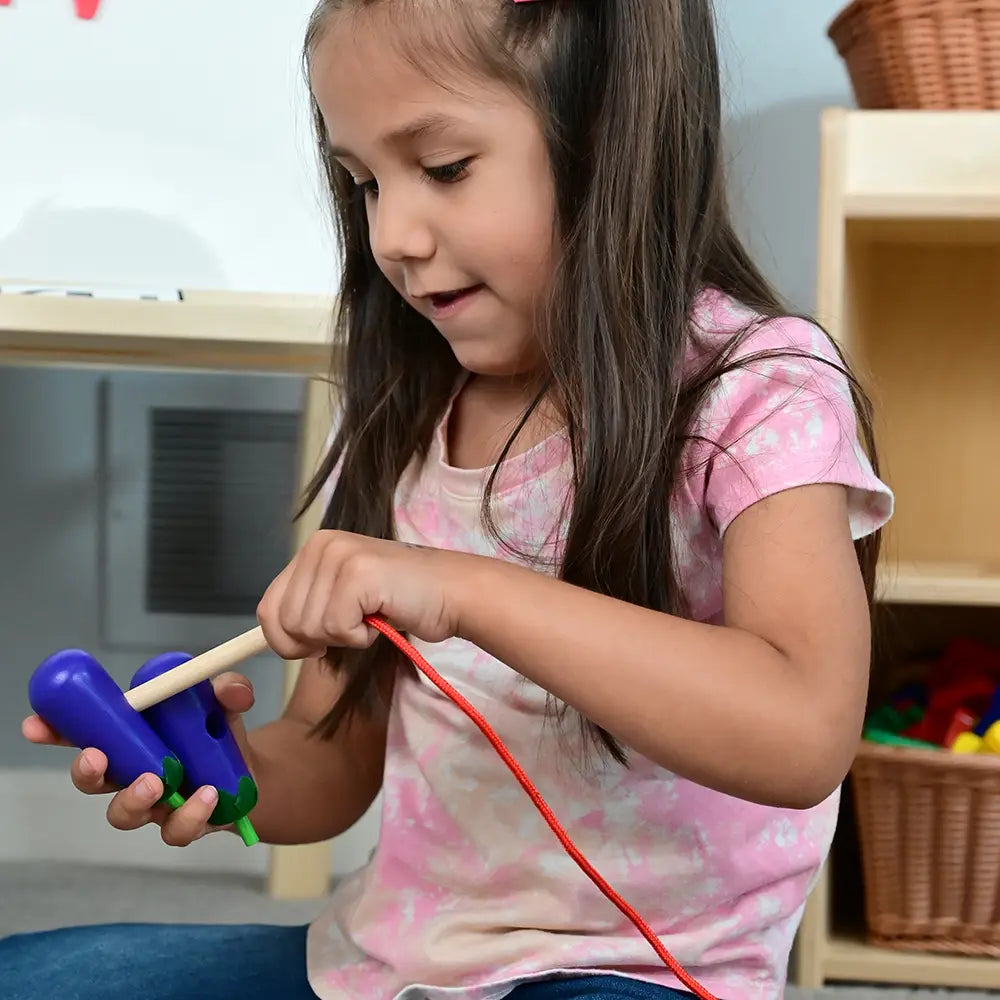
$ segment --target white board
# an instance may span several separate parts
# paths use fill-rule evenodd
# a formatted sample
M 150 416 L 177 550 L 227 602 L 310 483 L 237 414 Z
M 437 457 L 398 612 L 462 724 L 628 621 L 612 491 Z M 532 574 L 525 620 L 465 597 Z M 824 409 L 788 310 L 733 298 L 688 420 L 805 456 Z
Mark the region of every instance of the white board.
M 301 43 L 312 0 L 103 0 L 93 21 L 76 18 L 73 0 L 12 0 L 0 9 L 0 278 L 120 284 L 142 284 L 247 290 L 330 293 L 336 287 L 333 248 L 311 147 L 307 95 L 300 66 Z

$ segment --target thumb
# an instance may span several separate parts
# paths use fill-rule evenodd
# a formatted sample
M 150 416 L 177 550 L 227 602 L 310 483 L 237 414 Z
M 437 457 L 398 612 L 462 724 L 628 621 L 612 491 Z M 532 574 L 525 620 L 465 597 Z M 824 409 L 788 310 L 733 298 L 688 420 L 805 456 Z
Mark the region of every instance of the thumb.
M 252 685 L 246 677 L 234 672 L 227 672 L 214 679 L 213 688 L 216 698 L 226 715 L 226 721 L 242 751 L 246 749 L 246 733 L 242 715 L 254 705 L 255 697 Z
M 213 688 L 216 698 L 229 716 L 238 716 L 246 712 L 254 705 L 255 699 L 253 688 L 249 680 L 241 674 L 233 672 L 227 672 L 220 675 L 213 680 Z

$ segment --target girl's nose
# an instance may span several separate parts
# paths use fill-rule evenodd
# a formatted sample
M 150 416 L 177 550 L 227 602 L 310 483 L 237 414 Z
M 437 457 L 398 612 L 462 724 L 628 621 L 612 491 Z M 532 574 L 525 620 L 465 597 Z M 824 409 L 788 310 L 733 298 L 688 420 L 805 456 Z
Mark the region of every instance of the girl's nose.
M 414 259 L 426 259 L 434 254 L 435 240 L 430 226 L 413 193 L 392 193 L 382 188 L 370 214 L 370 236 L 373 252 L 377 257 L 396 263 Z

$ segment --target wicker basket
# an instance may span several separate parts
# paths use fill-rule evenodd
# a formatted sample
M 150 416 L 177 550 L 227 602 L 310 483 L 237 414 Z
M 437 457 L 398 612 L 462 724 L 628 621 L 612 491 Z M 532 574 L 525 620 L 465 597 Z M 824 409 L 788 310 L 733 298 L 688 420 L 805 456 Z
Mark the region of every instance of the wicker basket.
M 957 110 L 1000 109 L 1000 0 L 854 0 L 832 22 L 827 32 L 847 66 L 856 101 L 863 108 Z
M 1000 957 L 1000 755 L 958 755 L 949 751 L 919 750 L 866 743 L 862 744 L 851 772 L 865 885 L 865 908 L 870 942 L 888 948 Z

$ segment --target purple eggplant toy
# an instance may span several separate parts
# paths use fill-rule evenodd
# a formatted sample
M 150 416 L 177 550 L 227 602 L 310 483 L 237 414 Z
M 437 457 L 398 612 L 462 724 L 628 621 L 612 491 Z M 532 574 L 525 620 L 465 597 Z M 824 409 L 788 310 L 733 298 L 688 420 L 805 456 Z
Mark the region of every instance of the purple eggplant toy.
M 145 772 L 160 776 L 165 789 L 162 801 L 177 809 L 185 801 L 182 793 L 208 784 L 217 788 L 220 799 L 210 821 L 220 825 L 233 824 L 249 847 L 259 839 L 247 815 L 257 803 L 258 791 L 208 679 L 248 658 L 268 650 L 261 628 L 252 629 L 193 659 L 182 653 L 166 653 L 147 662 L 134 676 L 129 690 L 124 693 L 96 660 L 83 650 L 63 650 L 47 658 L 33 673 L 29 683 L 29 701 L 34 711 L 67 741 L 80 748 L 94 746 L 108 757 L 108 778 L 124 788 Z
M 259 840 L 247 816 L 257 803 L 257 789 L 209 681 L 203 680 L 144 710 L 142 714 L 151 727 L 184 763 L 184 794 L 189 795 L 205 784 L 217 788 L 220 799 L 209 821 L 218 825 L 233 824 L 248 847 Z M 166 653 L 149 660 L 133 676 L 131 688 L 156 678 L 192 659 L 185 653 Z
M 71 649 L 52 654 L 34 672 L 29 683 L 29 700 L 33 710 L 65 739 L 80 748 L 93 746 L 104 752 L 108 759 L 108 777 L 123 788 L 145 773 L 155 774 L 162 780 L 165 790 L 163 800 L 176 807 L 184 802 L 178 793 L 183 779 L 183 768 L 180 761 L 142 715 L 133 708 L 115 682 L 99 663 L 85 651 Z

